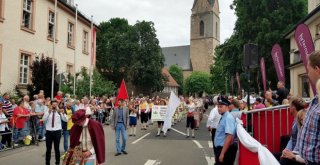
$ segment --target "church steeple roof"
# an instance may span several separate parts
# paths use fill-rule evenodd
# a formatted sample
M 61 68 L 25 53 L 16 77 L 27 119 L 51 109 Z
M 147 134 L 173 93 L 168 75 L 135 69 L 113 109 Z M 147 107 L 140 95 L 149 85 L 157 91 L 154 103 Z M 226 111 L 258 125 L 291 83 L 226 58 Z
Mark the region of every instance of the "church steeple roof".
M 214 6 L 215 0 L 207 0 L 208 2 L 211 6 L 212 8 Z M 194 8 L 196 4 L 198 1 L 199 0 L 194 0 L 194 3 L 192 8 Z

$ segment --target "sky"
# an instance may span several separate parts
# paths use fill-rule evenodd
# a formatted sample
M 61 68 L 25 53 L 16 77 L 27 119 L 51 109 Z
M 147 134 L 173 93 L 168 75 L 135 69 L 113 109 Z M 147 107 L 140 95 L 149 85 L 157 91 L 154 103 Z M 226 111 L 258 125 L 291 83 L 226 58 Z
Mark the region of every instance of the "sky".
M 111 18 L 120 17 L 128 20 L 129 24 L 134 25 L 138 20 L 153 21 L 155 26 L 157 37 L 160 42 L 160 47 L 166 47 L 184 45 L 190 45 L 190 22 L 191 10 L 194 0 L 74 0 L 74 3 L 78 5 L 79 10 L 86 15 L 89 16 L 93 15 L 94 22 L 98 24 L 103 21 L 107 21 Z M 236 19 L 234 11 L 229 8 L 233 0 L 219 0 L 220 10 L 220 44 L 221 44 L 232 35 L 233 30 Z

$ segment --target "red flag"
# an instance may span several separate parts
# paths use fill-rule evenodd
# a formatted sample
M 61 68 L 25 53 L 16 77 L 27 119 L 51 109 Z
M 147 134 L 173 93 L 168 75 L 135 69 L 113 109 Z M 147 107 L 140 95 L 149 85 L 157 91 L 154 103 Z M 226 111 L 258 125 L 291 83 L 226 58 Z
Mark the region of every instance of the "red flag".
M 122 80 L 118 94 L 115 104 L 115 106 L 118 106 L 118 103 L 119 99 L 124 99 L 122 100 L 128 99 L 128 96 L 126 88 L 125 82 L 126 81 Z
M 95 48 L 96 34 L 96 29 L 94 26 L 92 29 L 91 47 L 91 65 L 95 65 L 95 61 L 96 63 L 95 58 Z
M 295 40 L 296 42 L 300 53 L 300 57 L 305 67 L 307 74 L 308 72 L 307 66 L 308 62 L 308 59 L 309 55 L 315 51 L 315 49 L 312 37 L 309 29 L 307 25 L 303 24 L 299 24 L 295 31 L 294 37 L 295 35 Z M 309 81 L 312 88 L 314 94 L 316 94 L 316 88 L 312 81 Z
M 285 72 L 284 68 L 283 55 L 282 50 L 279 44 L 275 44 L 272 49 L 271 55 L 272 54 L 273 61 L 276 71 L 278 79 L 278 80 L 283 82 L 284 84 L 285 82 Z

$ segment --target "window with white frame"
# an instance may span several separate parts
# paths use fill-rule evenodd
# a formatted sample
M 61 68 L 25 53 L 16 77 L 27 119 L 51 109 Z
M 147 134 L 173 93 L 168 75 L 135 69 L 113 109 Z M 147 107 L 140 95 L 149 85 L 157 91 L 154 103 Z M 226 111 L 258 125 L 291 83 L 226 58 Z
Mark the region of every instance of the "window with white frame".
M 30 55 L 23 53 L 21 53 L 20 61 L 20 65 L 19 82 L 21 84 L 28 84 L 29 80 L 29 69 Z
M 319 24 L 317 25 L 316 26 L 316 36 L 320 36 L 320 24 Z
M 50 11 L 49 10 L 48 21 L 48 38 L 53 38 L 54 32 L 54 28 L 55 24 L 54 26 L 55 22 L 54 24 L 55 18 L 54 19 L 55 15 L 54 12 Z
M 303 75 L 301 75 L 300 78 L 300 90 L 299 94 L 300 93 L 302 97 L 310 97 L 310 88 L 309 79 L 307 74 Z
M 72 75 L 73 71 L 73 65 L 71 64 L 67 64 L 66 72 L 68 75 Z
M 68 46 L 74 46 L 74 37 L 73 39 L 74 35 L 74 24 L 73 24 L 69 22 L 68 25 L 68 38 L 67 42 Z
M 23 13 L 22 26 L 29 29 L 32 29 L 32 23 L 33 19 L 32 21 L 33 7 L 33 0 L 23 0 Z
M 4 18 L 4 0 L 0 0 L 0 22 L 3 22 Z
M 83 53 L 88 53 L 88 32 L 87 31 L 83 31 Z

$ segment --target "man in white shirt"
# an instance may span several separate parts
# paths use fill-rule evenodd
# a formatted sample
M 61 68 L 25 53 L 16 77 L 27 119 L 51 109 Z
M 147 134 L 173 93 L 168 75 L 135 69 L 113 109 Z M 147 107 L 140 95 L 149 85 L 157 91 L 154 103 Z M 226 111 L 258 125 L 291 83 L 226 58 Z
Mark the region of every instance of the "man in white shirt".
M 60 164 L 60 152 L 59 147 L 61 136 L 61 129 L 62 131 L 61 120 L 62 120 L 66 122 L 68 121 L 66 114 L 58 109 L 58 101 L 54 100 L 50 102 L 52 107 L 49 110 L 44 113 L 43 119 L 46 124 L 46 165 L 50 165 L 52 143 L 54 143 L 55 157 L 56 161 L 55 164 L 58 165 Z
M 221 116 L 218 111 L 217 103 L 218 96 L 216 96 L 213 98 L 213 102 L 215 106 L 210 112 L 207 122 L 207 127 L 209 132 L 210 130 L 213 144 L 214 147 L 214 140 L 216 129 L 219 123 Z

